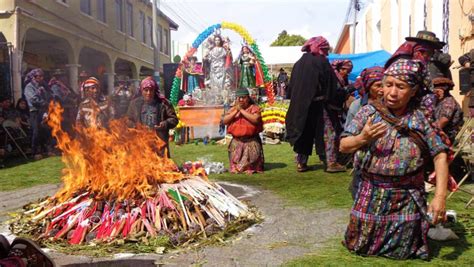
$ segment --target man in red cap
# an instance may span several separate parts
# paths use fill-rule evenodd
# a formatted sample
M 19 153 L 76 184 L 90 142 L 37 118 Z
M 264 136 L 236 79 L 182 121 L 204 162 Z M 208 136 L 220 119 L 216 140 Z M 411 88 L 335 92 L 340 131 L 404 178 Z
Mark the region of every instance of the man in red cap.
M 89 77 L 84 83 L 84 95 L 85 99 L 80 103 L 76 119 L 76 125 L 83 127 L 107 127 L 109 119 L 114 118 L 114 113 L 113 106 L 109 102 L 100 92 L 100 82 L 94 77 Z

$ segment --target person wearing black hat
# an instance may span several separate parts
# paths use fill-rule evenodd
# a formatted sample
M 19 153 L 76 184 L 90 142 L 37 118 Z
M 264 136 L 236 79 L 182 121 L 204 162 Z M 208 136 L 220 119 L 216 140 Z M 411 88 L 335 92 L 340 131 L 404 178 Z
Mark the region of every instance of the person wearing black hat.
M 453 89 L 454 84 L 449 78 L 439 77 L 432 80 L 434 94 L 436 95 L 438 101 L 434 111 L 435 124 L 447 134 L 452 144 L 456 136 L 463 124 L 463 113 L 461 108 L 459 104 L 450 93 L 449 91 Z
M 384 68 L 387 68 L 394 62 L 398 59 L 402 58 L 407 59 L 413 59 L 420 60 L 426 64 L 429 62 L 434 53 L 435 49 L 442 49 L 446 43 L 440 41 L 433 32 L 427 31 L 419 31 L 415 37 L 405 37 L 406 42 L 403 43 L 387 61 Z
M 263 131 L 263 125 L 260 108 L 253 101 L 250 97 L 248 89 L 243 88 L 236 91 L 236 103 L 227 113 L 224 117 L 223 123 L 228 126 L 227 132 L 233 136 L 228 148 L 230 167 L 230 173 L 262 173 L 264 165 L 264 156 L 262 142 L 260 138 L 259 133 Z
M 429 66 L 435 51 L 443 48 L 446 43 L 439 40 L 433 32 L 422 30 L 424 31 L 419 31 L 415 37 L 406 37 L 406 42 L 402 44 L 386 63 L 384 68 L 388 68 L 391 64 L 399 59 L 407 59 L 418 60 L 425 64 L 420 67 L 428 69 L 430 79 L 433 77 L 429 71 Z M 430 90 L 431 88 L 428 87 L 420 92 L 421 99 L 420 104 L 420 108 L 430 122 L 434 122 L 434 119 L 433 115 L 436 102 L 436 98 Z

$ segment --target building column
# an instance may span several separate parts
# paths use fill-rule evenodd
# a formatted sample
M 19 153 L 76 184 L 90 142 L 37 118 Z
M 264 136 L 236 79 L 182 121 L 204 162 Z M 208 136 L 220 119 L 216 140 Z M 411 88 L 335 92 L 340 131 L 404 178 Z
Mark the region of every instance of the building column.
M 22 97 L 22 89 L 21 64 L 22 66 L 21 61 L 22 63 L 21 57 L 18 53 L 18 49 L 14 49 L 13 48 L 11 57 L 12 63 L 12 68 L 11 73 L 13 81 L 13 89 L 12 87 L 13 92 L 14 102 Z
M 79 75 L 78 71 L 81 66 L 80 64 L 67 64 L 66 66 L 69 70 L 69 80 L 70 86 L 73 91 L 77 93 L 79 93 L 78 75 Z
M 132 85 L 135 90 L 133 93 L 135 93 L 139 92 L 140 82 L 140 80 L 138 79 L 131 79 L 130 81 Z
M 115 75 L 117 74 L 113 73 L 104 73 L 107 77 L 107 83 L 108 87 L 107 89 L 108 95 L 111 95 L 113 93 L 114 89 Z

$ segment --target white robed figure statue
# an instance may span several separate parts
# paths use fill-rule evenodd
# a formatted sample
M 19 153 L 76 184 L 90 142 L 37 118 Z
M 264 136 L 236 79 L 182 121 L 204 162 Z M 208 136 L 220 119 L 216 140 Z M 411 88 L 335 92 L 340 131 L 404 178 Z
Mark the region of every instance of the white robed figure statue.
M 226 46 L 224 41 L 220 35 L 216 34 L 213 38 L 213 46 L 204 57 L 204 60 L 208 61 L 208 65 L 209 69 L 207 71 L 209 75 L 208 80 L 206 83 L 209 88 L 213 91 L 223 90 L 227 90 L 231 88 L 232 81 L 232 77 L 228 71 L 232 64 L 232 55 L 227 43 Z

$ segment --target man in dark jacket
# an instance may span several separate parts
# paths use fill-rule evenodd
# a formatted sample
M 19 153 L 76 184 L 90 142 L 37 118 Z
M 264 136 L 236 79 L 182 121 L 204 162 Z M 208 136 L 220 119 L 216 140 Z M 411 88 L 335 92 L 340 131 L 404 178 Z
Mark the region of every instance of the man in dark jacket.
M 326 57 L 329 50 L 329 44 L 323 36 L 310 38 L 302 47 L 302 51 L 305 52 L 299 60 L 295 63 L 290 80 L 288 96 L 290 99 L 290 104 L 286 119 L 287 138 L 297 155 L 297 171 L 302 172 L 308 170 L 307 163 L 308 158 L 312 153 L 312 146 L 315 141 L 317 151 L 324 151 L 325 147 L 323 139 L 324 124 L 323 119 L 323 108 L 324 104 L 332 100 L 336 91 L 336 78 L 329 62 Z
M 170 157 L 168 141 L 169 139 L 169 130 L 175 127 L 178 123 L 178 119 L 174 109 L 168 100 L 160 95 L 158 86 L 152 77 L 147 77 L 141 82 L 140 87 L 141 96 L 131 101 L 130 105 L 127 112 L 127 116 L 132 123 L 133 124 L 140 123 L 151 129 L 155 129 L 157 136 L 166 143 L 166 146 L 157 153 L 161 156 L 164 156 L 165 148 L 167 152 L 167 157 Z
M 43 85 L 44 73 L 41 69 L 37 68 L 29 72 L 25 80 L 26 85 L 24 94 L 28 104 L 30 113 L 30 123 L 32 130 L 32 154 L 35 160 L 38 160 L 42 158 L 42 152 L 48 152 L 49 139 L 48 134 L 43 122 L 47 112 L 50 96 Z

